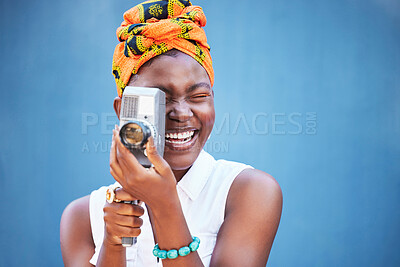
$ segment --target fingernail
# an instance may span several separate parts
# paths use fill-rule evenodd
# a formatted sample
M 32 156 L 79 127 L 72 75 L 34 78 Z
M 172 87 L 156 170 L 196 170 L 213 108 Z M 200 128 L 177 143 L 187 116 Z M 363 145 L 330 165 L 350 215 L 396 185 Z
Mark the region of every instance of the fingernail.
M 151 137 L 149 139 L 149 144 L 152 149 L 155 149 L 154 139 L 155 138 Z
M 115 128 L 113 129 L 117 130 L 117 124 L 115 124 Z

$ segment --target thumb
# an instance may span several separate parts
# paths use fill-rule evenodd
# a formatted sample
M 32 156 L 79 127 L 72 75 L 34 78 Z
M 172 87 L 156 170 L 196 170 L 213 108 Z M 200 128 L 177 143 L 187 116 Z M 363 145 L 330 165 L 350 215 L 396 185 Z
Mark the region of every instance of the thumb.
M 147 141 L 146 148 L 147 156 L 150 161 L 154 166 L 155 170 L 162 176 L 169 175 L 173 172 L 172 171 L 168 163 L 164 160 L 162 156 L 160 156 L 155 146 L 153 137 L 150 137 L 148 143 Z

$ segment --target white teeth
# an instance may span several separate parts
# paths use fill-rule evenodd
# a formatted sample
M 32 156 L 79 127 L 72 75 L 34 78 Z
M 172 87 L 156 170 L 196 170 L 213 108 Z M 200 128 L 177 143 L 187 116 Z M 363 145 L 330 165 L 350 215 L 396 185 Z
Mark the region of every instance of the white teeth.
M 183 141 L 174 140 L 166 140 L 166 142 L 174 144 L 182 144 L 186 143 L 190 141 L 190 139 L 186 140 L 181 140 Z
M 194 131 L 186 131 L 188 132 L 171 133 L 167 133 L 165 136 L 166 138 L 182 140 L 182 139 L 186 139 L 193 136 L 194 135 Z M 171 139 L 170 141 L 172 141 Z

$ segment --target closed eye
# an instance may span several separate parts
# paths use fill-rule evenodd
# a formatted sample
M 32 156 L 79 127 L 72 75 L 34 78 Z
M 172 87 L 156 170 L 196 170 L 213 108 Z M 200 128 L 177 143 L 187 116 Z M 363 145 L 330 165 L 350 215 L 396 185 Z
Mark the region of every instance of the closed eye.
M 206 93 L 200 93 L 202 94 L 197 94 L 191 97 L 196 98 L 202 98 L 210 96 L 212 94 Z

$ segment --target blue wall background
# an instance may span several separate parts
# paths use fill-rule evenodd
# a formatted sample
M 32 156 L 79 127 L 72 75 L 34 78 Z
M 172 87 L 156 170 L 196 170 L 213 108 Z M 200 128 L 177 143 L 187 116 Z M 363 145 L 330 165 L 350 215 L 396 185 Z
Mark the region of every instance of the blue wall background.
M 215 66 L 216 78 L 215 87 L 217 118 L 215 128 L 207 148 L 214 156 L 248 163 L 273 175 L 280 182 L 284 196 L 284 206 L 281 223 L 267 266 L 400 266 L 400 260 L 400 163 L 400 2 L 395 0 L 226 1 L 192 1 L 202 5 L 208 17 L 207 31 Z M 121 21 L 123 12 L 140 1 L 99 1 L 2 0 L 0 4 L 0 85 L 0 185 L 1 189 L 0 222 L 0 266 L 63 266 L 59 244 L 59 220 L 65 206 L 74 199 L 87 194 L 102 185 L 112 182 L 108 164 L 108 152 L 112 126 L 116 119 L 113 114 L 112 101 L 116 94 L 111 68 L 112 53 L 116 43 L 115 30 Z

